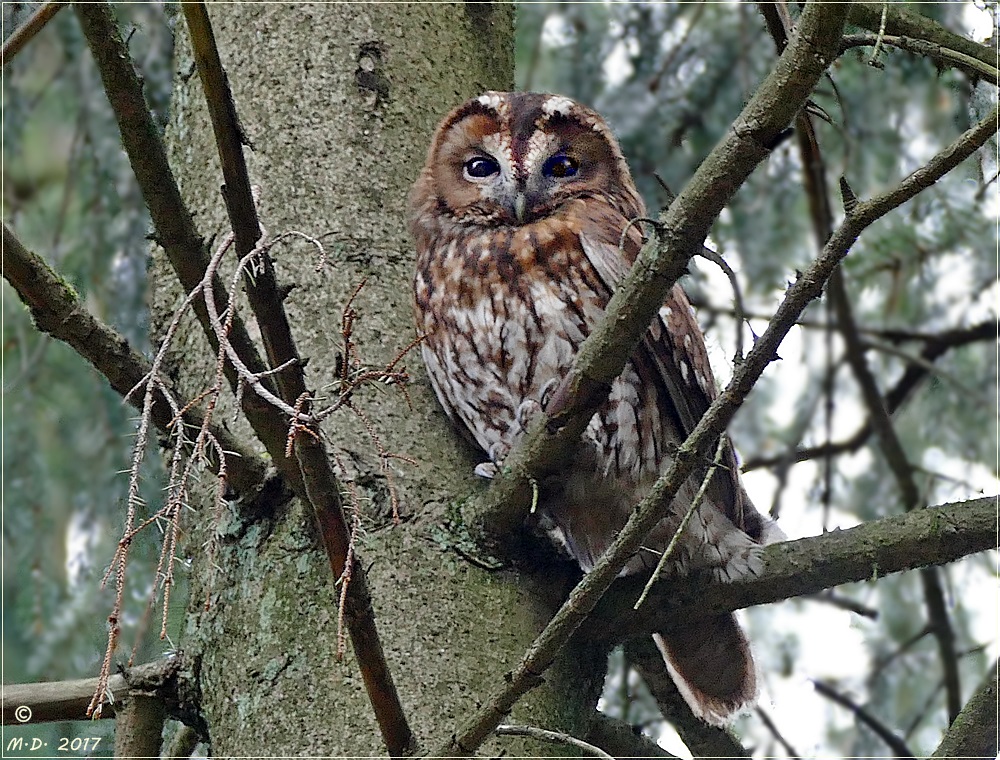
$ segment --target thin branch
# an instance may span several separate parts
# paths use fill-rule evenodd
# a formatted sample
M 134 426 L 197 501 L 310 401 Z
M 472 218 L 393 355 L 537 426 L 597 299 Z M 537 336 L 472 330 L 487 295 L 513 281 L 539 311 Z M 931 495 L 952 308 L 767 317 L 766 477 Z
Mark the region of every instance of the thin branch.
M 613 592 L 606 595 L 580 634 L 603 641 L 613 642 L 660 631 L 700 618 L 819 592 L 845 583 L 873 581 L 882 576 L 928 566 L 946 564 L 969 555 L 997 547 L 995 496 L 933 507 L 864 523 L 853 528 L 766 546 L 762 553 L 763 571 L 757 576 L 721 583 L 697 576 L 669 578 L 657 583 L 640 612 L 630 611 L 643 586 L 643 578 L 625 577 L 616 580 Z
M 150 362 L 130 346 L 124 337 L 92 316 L 70 285 L 59 277 L 40 256 L 26 249 L 4 224 L 2 258 L 3 274 L 29 309 L 38 329 L 64 342 L 94 366 L 108 381 L 112 388 L 137 408 L 142 409 L 142 399 L 127 395 L 151 373 Z M 231 486 L 241 494 L 253 494 L 261 489 L 268 476 L 268 465 L 250 449 L 223 428 L 213 425 L 209 431 L 227 453 L 226 466 Z M 152 421 L 163 433 L 170 433 L 175 414 L 160 390 L 152 407 Z M 182 418 L 184 425 L 200 430 L 204 417 L 197 408 L 189 407 Z
M 30 40 L 34 38 L 49 21 L 68 3 L 50 0 L 37 9 L 26 22 L 9 36 L 0 49 L 0 67 L 5 67 L 20 51 Z
M 829 281 L 828 293 L 835 310 L 840 331 L 845 343 L 847 361 L 851 367 L 869 414 L 869 421 L 878 436 L 879 445 L 901 492 L 904 508 L 908 510 L 915 508 L 920 503 L 920 496 L 907 455 L 896 433 L 877 382 L 868 365 L 861 338 L 857 330 L 843 276 L 839 272 Z
M 868 34 L 844 35 L 841 41 L 841 50 L 845 51 L 854 47 L 875 46 L 880 43 L 888 45 L 930 58 L 941 65 L 960 68 L 976 77 L 981 78 L 995 85 L 1000 84 L 998 80 L 998 71 L 995 65 L 939 44 L 903 36 Z
M 525 725 L 510 725 L 505 724 L 497 726 L 495 733 L 499 736 L 519 736 L 531 738 L 544 742 L 558 744 L 575 748 L 588 756 L 597 757 L 606 760 L 615 760 L 612 756 L 598 747 L 580 739 L 558 732 Z
M 961 689 L 955 633 L 951 622 L 938 568 L 930 567 L 921 570 L 920 575 L 930 630 L 937 642 L 941 660 L 949 724 L 954 721 L 961 710 Z
M 118 123 L 122 141 L 154 225 L 156 242 L 162 247 L 185 292 L 191 293 L 203 279 L 209 258 L 168 162 L 166 150 L 143 97 L 142 85 L 133 67 L 127 46 L 121 36 L 112 8 L 107 2 L 78 3 L 74 7 L 100 73 L 104 87 Z M 264 445 L 278 470 L 295 493 L 303 493 L 296 462 L 284 457 L 285 421 L 255 394 L 245 394 L 241 400 L 242 408 L 255 433 Z M 264 385 L 270 385 L 271 379 L 263 375 L 267 370 L 242 320 L 234 319 L 228 340 L 251 372 L 262 375 Z M 195 312 L 214 353 L 219 349 L 218 339 L 203 303 L 195 303 Z M 228 305 L 221 279 L 212 277 L 211 292 L 221 311 L 225 311 Z M 235 370 L 227 364 L 225 374 L 231 388 L 235 394 L 239 384 Z
M 998 739 L 998 673 L 1000 673 L 1000 663 L 995 662 L 991 670 L 948 729 L 939 745 L 933 753 L 932 758 L 980 758 L 987 760 L 997 757 L 1000 747 Z
M 871 672 L 867 678 L 868 683 L 872 684 L 887 667 L 897 658 L 904 654 L 924 637 L 930 634 L 930 628 L 926 624 L 923 628 L 904 641 L 892 652 L 879 658 L 874 664 Z
M 801 760 L 801 755 L 785 738 L 765 710 L 759 706 L 755 708 L 755 713 L 775 739 L 783 748 L 788 755 L 793 760 Z
M 203 88 L 216 141 L 224 179 L 223 195 L 235 241 L 236 254 L 242 257 L 253 251 L 262 236 L 262 230 L 243 152 L 246 137 L 239 122 L 227 77 L 222 65 L 204 2 L 188 2 L 181 5 L 189 31 L 196 65 Z M 278 288 L 272 259 L 265 252 L 253 277 L 245 277 L 248 298 L 257 322 L 270 366 L 277 367 L 298 356 L 283 304 L 283 298 Z M 297 362 L 276 375 L 279 394 L 286 403 L 292 404 L 306 391 L 302 366 Z
M 832 591 L 826 591 L 817 594 L 807 595 L 805 598 L 810 600 L 828 604 L 873 620 L 879 618 L 879 611 L 875 609 L 862 604 L 845 595 L 838 594 Z
M 245 287 L 272 368 L 284 367 L 273 375 L 281 402 L 295 409 L 309 397 L 305 384 L 303 364 L 296 348 L 271 259 L 266 247 L 258 248 L 263 235 L 243 153 L 245 137 L 238 122 L 235 106 L 204 3 L 194 2 L 182 4 L 215 135 L 225 181 L 223 193 L 239 257 L 247 257 L 260 250 L 254 277 L 245 279 Z M 380 643 L 363 565 L 356 557 L 340 494 L 340 487 L 317 428 L 306 428 L 295 436 L 293 448 L 306 498 L 312 507 L 335 581 L 345 583 L 344 609 L 357 661 L 388 752 L 393 758 L 411 753 L 416 741 L 408 723 Z M 282 457 L 288 447 L 284 436 Z
M 948 29 L 937 22 L 918 13 L 899 3 L 867 2 L 852 2 L 849 21 L 874 33 L 878 33 L 882 27 L 882 9 L 886 8 L 885 34 L 893 36 L 926 41 L 942 48 L 960 53 L 990 67 L 996 67 L 996 53 L 992 48 L 978 43 Z
M 956 375 L 914 353 L 899 348 L 890 344 L 867 337 L 861 337 L 859 346 L 864 350 L 871 349 L 898 357 L 904 360 L 907 364 L 919 366 L 929 373 L 954 386 L 961 394 L 964 400 L 980 404 L 987 407 L 995 401 L 990 396 L 964 382 Z M 861 334 L 862 330 L 858 327 L 857 332 Z
M 858 721 L 873 731 L 893 752 L 895 757 L 904 760 L 915 760 L 914 755 L 905 742 L 868 711 L 830 685 L 822 681 L 814 679 L 812 681 L 817 692 L 834 702 L 848 709 L 854 714 Z
M 918 355 L 926 362 L 932 362 L 950 350 L 976 342 L 995 341 L 997 337 L 997 323 L 993 321 L 979 323 L 973 326 L 944 331 L 936 334 L 918 334 L 914 339 L 925 340 L 926 344 Z M 792 461 L 799 462 L 856 451 L 866 443 L 873 431 L 871 424 L 866 422 L 853 435 L 842 441 L 798 449 L 792 453 Z M 884 404 L 890 414 L 894 414 L 928 375 L 925 363 L 909 365 L 894 387 L 886 394 Z M 748 458 L 742 468 L 743 472 L 773 466 L 782 462 L 787 455 L 782 455 Z M 910 334 L 905 332 L 895 337 L 901 340 L 910 339 Z M 887 339 L 896 339 L 887 334 Z
M 668 760 L 677 760 L 675 756 L 666 751 L 650 738 L 644 735 L 636 728 L 622 720 L 616 719 L 596 711 L 591 719 L 585 739 L 616 758 L 664 758 Z

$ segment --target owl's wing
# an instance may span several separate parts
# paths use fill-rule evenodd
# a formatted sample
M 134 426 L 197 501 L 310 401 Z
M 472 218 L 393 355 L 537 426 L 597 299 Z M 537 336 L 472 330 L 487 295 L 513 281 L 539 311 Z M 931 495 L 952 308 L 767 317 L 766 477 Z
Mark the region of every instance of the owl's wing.
M 718 394 L 701 330 L 682 288 L 675 284 L 637 350 L 634 363 L 651 367 L 660 385 L 661 411 L 677 432 L 678 444 L 691 432 Z M 614 225 L 592 225 L 580 235 L 582 247 L 589 261 L 610 293 L 616 289 L 635 260 L 642 245 L 641 235 L 636 225 L 630 227 L 621 245 L 619 239 L 612 240 L 604 230 L 614 229 Z M 731 445 L 727 439 L 721 467 L 717 469 L 709 488 L 708 497 L 737 526 L 756 539 L 760 538 L 762 526 L 760 517 L 750 504 L 740 483 L 737 464 Z M 624 228 L 625 219 L 617 229 Z

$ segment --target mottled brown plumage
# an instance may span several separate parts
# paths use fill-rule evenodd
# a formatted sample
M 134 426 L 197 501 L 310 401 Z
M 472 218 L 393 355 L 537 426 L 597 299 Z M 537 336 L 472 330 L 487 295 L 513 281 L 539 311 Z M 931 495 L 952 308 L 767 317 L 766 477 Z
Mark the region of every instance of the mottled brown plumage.
M 615 137 L 600 115 L 564 97 L 530 93 L 487 93 L 453 110 L 436 130 L 424 168 L 411 193 L 411 228 L 418 254 L 414 291 L 418 330 L 425 338 L 421 350 L 435 391 L 451 421 L 489 456 L 476 472 L 487 475 L 502 460 L 565 372 L 640 250 L 640 231 L 627 223 L 645 212 Z M 584 435 L 579 454 L 556 486 L 544 488 L 539 511 L 547 531 L 586 569 L 590 571 L 717 393 L 701 333 L 683 290 L 677 285 Z M 724 615 L 655 637 L 677 685 L 697 715 L 720 724 L 755 698 L 756 682 L 749 646 L 733 615 Z M 756 571 L 760 544 L 780 533 L 753 508 L 739 481 L 735 458 L 727 446 L 724 463 L 679 542 L 670 570 L 710 569 L 725 580 Z M 699 484 L 693 478 L 676 497 L 670 515 L 661 521 L 623 571 L 630 574 L 654 567 L 692 500 Z

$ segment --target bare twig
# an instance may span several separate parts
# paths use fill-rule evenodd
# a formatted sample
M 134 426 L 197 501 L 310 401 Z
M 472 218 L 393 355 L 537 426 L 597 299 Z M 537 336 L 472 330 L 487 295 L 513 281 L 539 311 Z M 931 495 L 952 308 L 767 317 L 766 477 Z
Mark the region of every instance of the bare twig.
M 854 714 L 858 721 L 873 731 L 893 752 L 895 757 L 904 760 L 915 760 L 915 756 L 903 740 L 898 737 L 887 727 L 867 710 L 839 691 L 832 686 L 822 681 L 814 679 L 812 681 L 817 692 L 834 702 L 848 709 Z
M 639 729 L 622 720 L 616 719 L 596 711 L 591 719 L 586 737 L 588 742 L 599 747 L 609 754 L 621 758 L 664 758 L 668 760 L 676 760 L 675 756 L 666 751 L 650 738 L 642 734 Z
M 9 36 L 0 49 L 0 66 L 6 66 L 35 35 L 68 3 L 50 0 L 39 7 L 25 23 Z
M 754 709 L 756 714 L 778 743 L 783 747 L 785 751 L 792 760 L 800 760 L 801 756 L 797 751 L 785 738 L 765 710 L 759 706 Z
M 521 736 L 536 739 L 540 741 L 568 746 L 580 751 L 587 756 L 602 758 L 606 760 L 615 760 L 612 756 L 595 746 L 583 740 L 558 732 L 525 725 L 513 725 L 501 724 L 494 731 L 499 736 Z
M 641 607 L 654 583 L 659 579 L 665 568 L 690 520 L 697 510 L 705 495 L 717 468 L 721 463 L 722 456 L 725 450 L 726 442 L 725 438 L 720 438 L 713 460 L 705 474 L 697 491 L 666 547 L 662 552 L 655 568 L 634 605 L 632 609 L 637 610 Z

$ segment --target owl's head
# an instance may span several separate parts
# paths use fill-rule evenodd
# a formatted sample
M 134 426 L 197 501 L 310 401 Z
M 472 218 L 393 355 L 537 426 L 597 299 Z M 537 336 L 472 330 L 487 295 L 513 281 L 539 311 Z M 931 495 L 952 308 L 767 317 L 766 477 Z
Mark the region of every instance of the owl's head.
M 427 162 L 415 191 L 414 206 L 433 197 L 438 210 L 447 212 L 456 222 L 495 226 L 521 226 L 554 213 L 570 199 L 592 195 L 611 197 L 637 207 L 642 207 L 621 150 L 607 123 L 594 111 L 568 98 L 556 94 L 488 92 L 454 109 L 438 127 L 428 153 Z

